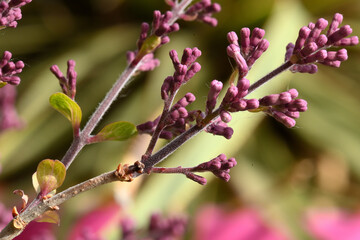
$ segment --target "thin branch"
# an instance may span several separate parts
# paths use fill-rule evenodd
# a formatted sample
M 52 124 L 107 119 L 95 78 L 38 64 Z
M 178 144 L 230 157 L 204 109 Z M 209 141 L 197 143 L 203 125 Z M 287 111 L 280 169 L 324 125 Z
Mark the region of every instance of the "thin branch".
M 289 61 L 286 61 L 286 62 L 263 77 L 254 83 L 249 87 L 247 95 L 249 94 L 259 87 L 273 78 L 277 75 L 285 71 L 291 67 L 294 64 Z
M 38 217 L 45 212 L 52 209 L 52 207 L 57 206 L 74 197 L 81 193 L 111 182 L 117 181 L 120 179 L 115 175 L 115 171 L 111 171 L 85 181 L 81 183 L 67 189 L 55 195 L 49 199 L 42 201 L 38 204 L 32 208 L 28 208 L 23 212 L 18 217 L 25 226 L 30 222 Z M 0 232 L 0 240 L 8 240 L 12 239 L 20 234 L 25 228 L 18 228 L 14 227 L 14 222 L 19 220 L 14 219 Z

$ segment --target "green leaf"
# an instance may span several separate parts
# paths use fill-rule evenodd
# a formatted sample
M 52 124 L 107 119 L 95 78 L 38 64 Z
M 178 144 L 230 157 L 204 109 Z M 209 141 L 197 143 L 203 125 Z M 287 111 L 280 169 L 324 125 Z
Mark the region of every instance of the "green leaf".
M 7 85 L 7 82 L 0 81 L 0 88 L 5 87 L 3 86 Z
M 92 140 L 93 142 L 110 141 L 122 141 L 127 139 L 133 136 L 137 133 L 137 130 L 135 125 L 129 122 L 123 121 L 119 121 L 107 125 L 95 136 L 94 136 Z
M 38 183 L 40 188 L 41 194 L 45 196 L 46 195 L 61 186 L 65 178 L 66 174 L 66 168 L 63 163 L 57 160 L 45 159 L 40 162 L 37 168 L 37 170 L 36 174 Z
M 66 117 L 71 122 L 74 129 L 79 128 L 82 116 L 82 112 L 81 109 L 78 104 L 66 95 L 63 93 L 56 93 L 52 95 L 51 94 L 49 101 L 52 107 L 58 111 Z
M 37 194 L 40 193 L 41 190 L 40 187 L 37 177 L 37 172 L 35 172 L 32 176 L 32 183 L 35 190 Z
M 35 221 L 38 222 L 45 222 L 57 224 L 59 225 L 60 223 L 60 218 L 58 212 L 57 212 L 53 210 L 48 210 L 50 211 L 47 211 L 36 219 Z

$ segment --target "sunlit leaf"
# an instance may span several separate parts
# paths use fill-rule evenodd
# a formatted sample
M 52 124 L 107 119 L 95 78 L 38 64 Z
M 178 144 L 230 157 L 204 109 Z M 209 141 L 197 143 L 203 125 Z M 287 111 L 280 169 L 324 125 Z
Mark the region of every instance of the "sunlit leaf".
M 110 141 L 108 140 L 117 141 L 122 141 L 127 139 L 133 136 L 137 133 L 137 130 L 135 125 L 129 122 L 123 121 L 118 121 L 120 122 L 116 122 L 109 124 L 102 129 L 93 139 L 94 142 L 105 141 Z
M 37 180 L 42 194 L 45 195 L 56 189 L 61 186 L 65 178 L 66 174 L 66 169 L 63 163 L 57 160 L 45 159 L 39 163 L 36 174 L 37 176 Z
M 0 88 L 5 87 L 3 86 L 7 85 L 7 83 L 2 81 L 0 81 Z
M 35 220 L 37 221 L 35 222 L 45 222 L 57 224 L 59 225 L 60 223 L 60 218 L 58 212 L 53 210 L 48 210 L 50 211 L 47 211 Z
M 66 95 L 63 93 L 56 93 L 52 95 L 51 96 L 49 100 L 49 101 L 52 107 L 58 111 L 66 117 L 72 123 L 73 127 L 74 128 L 78 128 L 80 125 L 81 120 L 82 116 L 82 112 L 81 109 L 78 104 Z

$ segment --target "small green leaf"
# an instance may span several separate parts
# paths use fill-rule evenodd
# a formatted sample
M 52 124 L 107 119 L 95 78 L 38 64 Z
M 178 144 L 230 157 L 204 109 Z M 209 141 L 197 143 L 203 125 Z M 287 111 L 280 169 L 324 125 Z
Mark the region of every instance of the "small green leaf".
M 92 138 L 93 142 L 110 141 L 122 141 L 127 139 L 133 136 L 137 133 L 137 130 L 135 125 L 129 122 L 123 121 L 119 121 L 107 125 L 95 136 Z
M 7 85 L 7 82 L 0 81 L 0 88 L 5 87 L 3 86 Z
M 44 213 L 35 220 L 37 222 L 45 222 L 57 224 L 59 225 L 60 223 L 60 218 L 58 212 L 57 212 L 53 210 L 49 210 Z
M 66 168 L 63 163 L 57 160 L 45 159 L 40 162 L 37 168 L 37 172 L 36 173 L 37 179 L 40 189 L 41 194 L 44 196 L 61 186 L 65 178 L 66 174 Z
M 58 111 L 66 117 L 71 122 L 74 129 L 79 128 L 82 116 L 82 112 L 81 109 L 78 104 L 66 95 L 63 93 L 56 93 L 52 95 L 51 94 L 49 101 L 52 107 Z
M 37 194 L 40 193 L 41 190 L 40 187 L 37 177 L 37 172 L 35 172 L 32 176 L 32 183 L 35 190 Z

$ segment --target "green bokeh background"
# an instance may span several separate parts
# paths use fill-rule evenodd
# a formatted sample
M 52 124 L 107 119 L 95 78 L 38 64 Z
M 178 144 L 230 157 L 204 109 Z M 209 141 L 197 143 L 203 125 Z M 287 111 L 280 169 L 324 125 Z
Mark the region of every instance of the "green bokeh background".
M 338 69 L 320 66 L 316 75 L 283 73 L 250 96 L 259 97 L 291 88 L 297 88 L 301 98 L 308 100 L 309 110 L 301 115 L 295 128 L 289 129 L 262 114 L 239 113 L 234 115 L 231 124 L 235 131 L 233 138 L 229 140 L 203 133 L 187 143 L 165 162 L 163 166 L 193 166 L 223 153 L 238 160 L 238 164 L 231 172 L 231 179 L 228 184 L 207 174 L 209 182 L 206 186 L 201 186 L 180 176 L 157 175 L 145 176 L 132 183 L 111 184 L 80 195 L 61 206 L 62 224 L 57 228 L 59 239 L 65 239 L 69 227 L 83 214 L 114 199 L 123 205 L 126 213 L 134 217 L 140 225 L 144 225 L 153 211 L 161 211 L 168 214 L 186 213 L 191 221 L 198 208 L 209 203 L 216 203 L 228 209 L 243 207 L 251 207 L 257 209 L 265 219 L 270 219 L 273 225 L 280 226 L 294 239 L 312 239 L 303 228 L 303 219 L 307 209 L 317 207 L 340 207 L 354 212 L 360 207 L 360 128 L 359 124 L 360 88 L 360 47 L 347 47 L 350 58 Z M 125 52 L 134 49 L 141 22 L 150 22 L 154 9 L 167 10 L 164 1 L 126 0 L 35 0 L 23 9 L 23 18 L 16 29 L 5 29 L 0 32 L 1 51 L 7 50 L 12 52 L 14 58 L 24 61 L 26 66 L 21 75 L 22 81 L 18 89 L 17 109 L 26 126 L 19 130 L 9 130 L 0 134 L 0 159 L 2 170 L 0 177 L 0 200 L 10 207 L 20 200 L 11 194 L 14 189 L 24 189 L 27 194 L 34 195 L 31 185 L 31 178 L 39 161 L 46 158 L 61 159 L 71 142 L 72 133 L 69 122 L 48 105 L 48 97 L 61 89 L 48 68 L 55 63 L 65 72 L 67 59 L 75 59 L 78 78 L 77 102 L 82 108 L 84 121 L 88 118 L 126 65 Z M 253 82 L 283 62 L 286 43 L 295 41 L 300 27 L 321 17 L 330 20 L 335 12 L 344 14 L 344 23 L 352 26 L 355 36 L 360 34 L 360 2 L 356 0 L 337 1 L 333 0 L 258 0 L 219 0 L 223 10 L 217 16 L 220 25 L 215 28 L 196 22 L 180 22 L 182 31 L 171 34 L 171 42 L 157 51 L 156 55 L 161 61 L 161 66 L 151 72 L 140 74 L 129 84 L 102 121 L 96 131 L 107 124 L 116 121 L 128 121 L 138 124 L 156 117 L 161 111 L 160 87 L 164 78 L 173 72 L 168 55 L 169 50 L 174 49 L 180 52 L 186 47 L 198 47 L 203 53 L 199 60 L 203 70 L 179 92 L 179 98 L 189 90 L 197 96 L 197 100 L 190 108 L 204 108 L 208 87 L 211 80 L 216 79 L 226 82 L 233 69 L 226 54 L 226 32 L 238 31 L 243 27 L 263 27 L 266 31 L 266 37 L 270 42 L 270 48 L 252 69 L 249 78 Z M 125 142 L 109 142 L 87 146 L 69 169 L 62 189 L 104 172 L 112 170 L 121 162 L 138 160 L 145 149 L 149 139 L 141 136 Z M 114 226 L 107 234 L 112 235 L 118 228 Z M 166 142 L 160 141 L 158 146 Z

